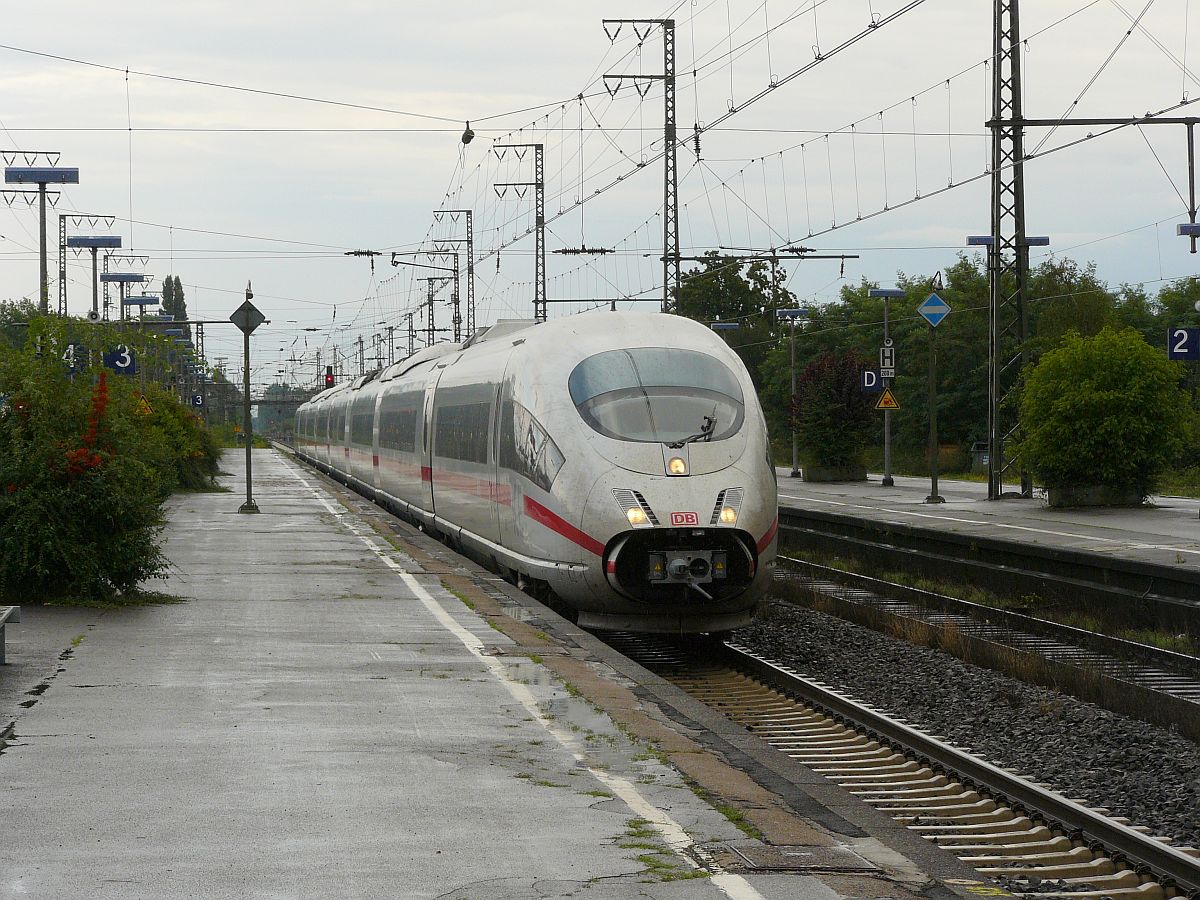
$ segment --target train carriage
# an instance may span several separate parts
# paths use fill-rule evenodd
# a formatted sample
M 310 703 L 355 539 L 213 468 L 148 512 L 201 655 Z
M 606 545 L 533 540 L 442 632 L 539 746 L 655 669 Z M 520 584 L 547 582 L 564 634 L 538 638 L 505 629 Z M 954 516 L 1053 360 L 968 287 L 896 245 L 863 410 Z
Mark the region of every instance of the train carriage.
M 546 589 L 587 627 L 658 632 L 721 632 L 750 622 L 774 568 L 777 496 L 764 419 L 748 374 L 737 356 L 707 328 L 688 319 L 660 314 L 598 312 L 545 322 L 499 322 L 461 345 L 439 344 L 373 375 L 324 393 L 300 408 L 297 420 L 328 418 L 328 457 L 319 438 L 299 451 L 376 501 L 450 540 L 516 582 Z

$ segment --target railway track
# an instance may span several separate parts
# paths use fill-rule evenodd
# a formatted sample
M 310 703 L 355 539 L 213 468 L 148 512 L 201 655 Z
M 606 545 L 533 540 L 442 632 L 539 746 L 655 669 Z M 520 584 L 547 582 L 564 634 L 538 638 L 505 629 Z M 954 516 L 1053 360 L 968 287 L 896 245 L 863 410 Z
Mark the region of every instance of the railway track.
M 826 600 L 834 612 L 861 624 L 878 625 L 886 621 L 918 622 L 937 630 L 952 630 L 956 645 L 984 649 L 972 658 L 988 657 L 987 651 L 998 647 L 1045 663 L 1038 670 L 1045 670 L 1060 688 L 1118 711 L 1179 729 L 1183 733 L 1200 740 L 1200 658 L 935 593 L 782 555 L 779 578 Z
M 785 552 L 789 543 L 801 543 L 806 549 L 846 556 L 937 579 L 952 571 L 956 579 L 1004 594 L 1032 594 L 1065 601 L 1080 612 L 1092 612 L 1111 621 L 1147 622 L 1163 629 L 1200 635 L 1200 572 L 1185 567 L 1153 564 L 1107 555 L 973 535 L 965 535 L 905 524 L 879 522 L 831 512 L 780 507 L 781 552 Z
M 1074 801 L 860 703 L 736 645 L 696 648 L 644 637 L 622 636 L 613 644 L 651 670 L 744 727 L 762 740 L 921 834 L 1012 893 L 1044 896 L 1138 898 L 1200 897 L 1200 850 L 1176 847 L 1136 826 Z

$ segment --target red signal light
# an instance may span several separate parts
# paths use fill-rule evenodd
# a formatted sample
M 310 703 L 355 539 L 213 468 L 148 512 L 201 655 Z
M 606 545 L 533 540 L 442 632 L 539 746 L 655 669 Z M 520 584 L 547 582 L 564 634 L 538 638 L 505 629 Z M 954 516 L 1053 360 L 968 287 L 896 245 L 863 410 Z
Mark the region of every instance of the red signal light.
M 324 383 L 326 388 L 334 387 L 335 379 L 331 364 L 330 366 L 326 366 L 324 378 Z

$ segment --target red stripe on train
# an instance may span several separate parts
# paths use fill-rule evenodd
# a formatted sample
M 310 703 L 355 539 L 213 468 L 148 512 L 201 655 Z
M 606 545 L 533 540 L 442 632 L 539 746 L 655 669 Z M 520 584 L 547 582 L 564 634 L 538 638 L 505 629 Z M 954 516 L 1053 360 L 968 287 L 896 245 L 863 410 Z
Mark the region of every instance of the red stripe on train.
M 768 530 L 758 542 L 757 549 L 759 553 L 764 551 L 774 538 L 777 532 L 779 520 L 777 515 L 772 524 Z
M 552 511 L 526 495 L 524 501 L 524 508 L 526 515 L 548 528 L 580 546 L 584 549 L 598 556 L 602 556 L 604 551 L 604 545 L 584 532 L 578 529 Z

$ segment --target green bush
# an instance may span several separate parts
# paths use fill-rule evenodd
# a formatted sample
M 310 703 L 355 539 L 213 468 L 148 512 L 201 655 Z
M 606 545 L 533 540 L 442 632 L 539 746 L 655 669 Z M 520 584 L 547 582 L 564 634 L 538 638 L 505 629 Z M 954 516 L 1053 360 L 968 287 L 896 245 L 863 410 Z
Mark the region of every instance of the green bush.
M 102 370 L 94 383 L 86 376 L 70 380 L 56 358 L 8 352 L 0 360 L 0 391 L 8 398 L 0 419 L 0 527 L 6 538 L 0 545 L 0 596 L 25 602 L 62 598 L 107 599 L 165 571 L 166 561 L 157 545 L 164 483 L 158 472 L 141 459 L 111 425 L 109 378 Z
M 137 352 L 152 366 L 155 350 L 153 337 L 110 333 L 103 327 L 40 318 L 31 322 L 25 347 L 0 349 L 0 526 L 6 539 L 0 544 L 0 597 L 26 602 L 50 600 L 110 601 L 150 578 L 164 577 L 167 562 L 159 546 L 162 501 L 175 489 L 209 487 L 219 451 L 197 418 L 168 392 L 151 383 L 142 395 L 136 381 L 87 364 L 88 358 L 78 359 L 74 368 L 63 359 L 67 345 L 108 346 L 142 340 Z
M 1020 406 L 1024 434 L 1014 448 L 1031 474 L 1047 487 L 1097 485 L 1136 490 L 1144 496 L 1153 491 L 1164 468 L 1174 461 L 1195 434 L 1195 415 L 1186 393 L 1179 388 L 1183 373 L 1181 365 L 1165 358 L 1161 350 L 1150 347 L 1136 331 L 1105 328 L 1092 339 L 1069 333 L 1058 348 L 1047 353 L 1028 372 Z
M 865 443 L 874 421 L 871 405 L 860 386 L 860 371 L 867 364 L 854 350 L 839 354 L 823 353 L 810 363 L 799 376 L 792 409 L 801 454 L 808 464 L 823 467 L 841 467 L 861 464 Z
M 170 468 L 173 474 L 174 487 L 192 490 L 212 489 L 213 477 L 217 474 L 220 451 L 212 436 L 199 417 L 187 407 L 183 406 L 174 396 L 156 384 L 149 384 L 143 394 L 152 413 L 141 416 L 143 428 L 157 432 L 165 442 L 171 462 Z

